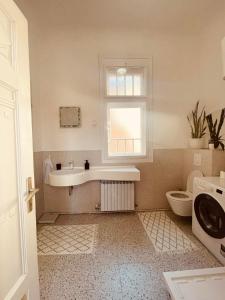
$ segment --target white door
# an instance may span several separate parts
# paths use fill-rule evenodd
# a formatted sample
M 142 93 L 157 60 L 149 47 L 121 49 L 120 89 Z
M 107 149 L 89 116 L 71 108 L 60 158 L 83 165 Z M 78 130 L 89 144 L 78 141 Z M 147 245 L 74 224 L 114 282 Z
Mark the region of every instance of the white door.
M 27 22 L 25 18 L 12 0 L 0 0 L 0 299 L 13 299 L 17 300 L 34 299 L 39 299 L 39 292 L 37 258 L 35 211 L 35 202 L 32 206 L 32 199 L 28 201 L 28 197 L 31 193 L 28 188 L 28 178 L 33 178 L 33 156 L 32 143 L 31 112 L 29 79 L 28 30 Z

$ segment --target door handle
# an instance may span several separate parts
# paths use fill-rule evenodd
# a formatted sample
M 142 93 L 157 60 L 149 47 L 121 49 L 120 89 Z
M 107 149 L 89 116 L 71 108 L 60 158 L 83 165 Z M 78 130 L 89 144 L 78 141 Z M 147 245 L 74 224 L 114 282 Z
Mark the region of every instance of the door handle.
M 29 211 L 30 213 L 33 209 L 33 198 L 35 195 L 39 190 L 38 188 L 33 188 L 32 185 L 32 178 L 30 177 L 28 177 L 27 182 L 28 194 L 25 200 L 27 204 L 28 213 Z
M 28 195 L 26 199 L 24 200 L 27 202 L 29 202 L 32 198 L 33 200 L 33 198 L 35 195 L 39 190 L 38 188 L 33 188 L 28 191 Z

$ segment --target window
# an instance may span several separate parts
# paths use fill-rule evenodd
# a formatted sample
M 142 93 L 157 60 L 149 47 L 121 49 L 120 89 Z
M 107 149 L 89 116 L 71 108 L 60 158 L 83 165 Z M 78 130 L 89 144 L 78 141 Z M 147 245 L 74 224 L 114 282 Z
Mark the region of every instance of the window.
M 145 114 L 146 107 L 145 103 L 119 103 L 107 103 L 107 118 L 108 130 L 107 134 L 108 138 L 108 145 L 107 145 L 109 157 L 128 156 L 142 156 L 146 154 L 146 137 Z
M 139 96 L 144 95 L 144 67 L 112 67 L 106 69 L 106 78 L 107 82 L 106 86 L 107 90 L 106 92 L 107 96 Z
M 104 132 L 103 137 L 104 141 L 103 158 L 103 162 L 120 162 L 152 161 L 152 152 L 150 140 L 150 135 L 151 131 L 150 124 L 150 116 L 149 112 L 150 108 L 150 72 L 151 60 L 145 59 L 103 59 L 101 66 L 101 91 L 104 109 L 103 110 L 105 123 L 103 127 Z

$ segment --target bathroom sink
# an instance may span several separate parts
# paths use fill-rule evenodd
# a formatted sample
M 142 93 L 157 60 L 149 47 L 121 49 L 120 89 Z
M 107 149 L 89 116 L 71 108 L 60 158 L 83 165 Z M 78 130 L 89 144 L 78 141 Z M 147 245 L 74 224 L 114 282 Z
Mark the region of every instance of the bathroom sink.
M 114 166 L 109 166 L 105 167 L 91 167 L 90 170 L 85 170 L 81 167 L 77 167 L 70 169 L 65 169 L 52 171 L 49 175 L 49 184 L 52 186 L 73 186 L 82 184 L 89 181 L 98 180 L 104 180 L 127 181 L 140 181 L 140 172 L 137 168 L 133 166 L 124 167 L 118 166 L 120 167 Z
M 83 170 L 83 168 L 77 168 L 69 169 L 70 168 L 66 169 L 58 170 L 51 172 L 51 174 L 54 174 L 58 176 L 63 175 L 78 174 L 82 172 Z

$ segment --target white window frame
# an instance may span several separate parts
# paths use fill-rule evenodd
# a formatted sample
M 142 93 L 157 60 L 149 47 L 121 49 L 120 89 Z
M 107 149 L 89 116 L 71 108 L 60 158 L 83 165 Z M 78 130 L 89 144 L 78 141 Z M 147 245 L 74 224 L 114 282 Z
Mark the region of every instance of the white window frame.
M 152 107 L 152 59 L 150 58 L 100 58 L 100 94 L 101 98 L 102 126 L 102 163 L 128 163 L 149 162 L 153 162 L 153 153 L 152 142 L 153 126 L 151 109 Z M 145 144 L 146 153 L 135 155 L 125 155 L 123 156 L 119 155 L 109 156 L 108 149 L 108 126 L 107 122 L 108 118 L 108 105 L 117 105 L 117 104 L 122 106 L 128 104 L 128 107 L 134 106 L 138 104 L 142 106 L 143 122 L 146 124 L 142 124 L 142 129 L 144 133 L 145 130 L 145 137 L 143 141 Z M 106 72 L 107 68 L 114 67 L 116 66 L 119 67 L 144 67 L 144 91 L 142 95 L 138 96 L 108 96 L 106 93 L 107 86 L 106 85 Z

